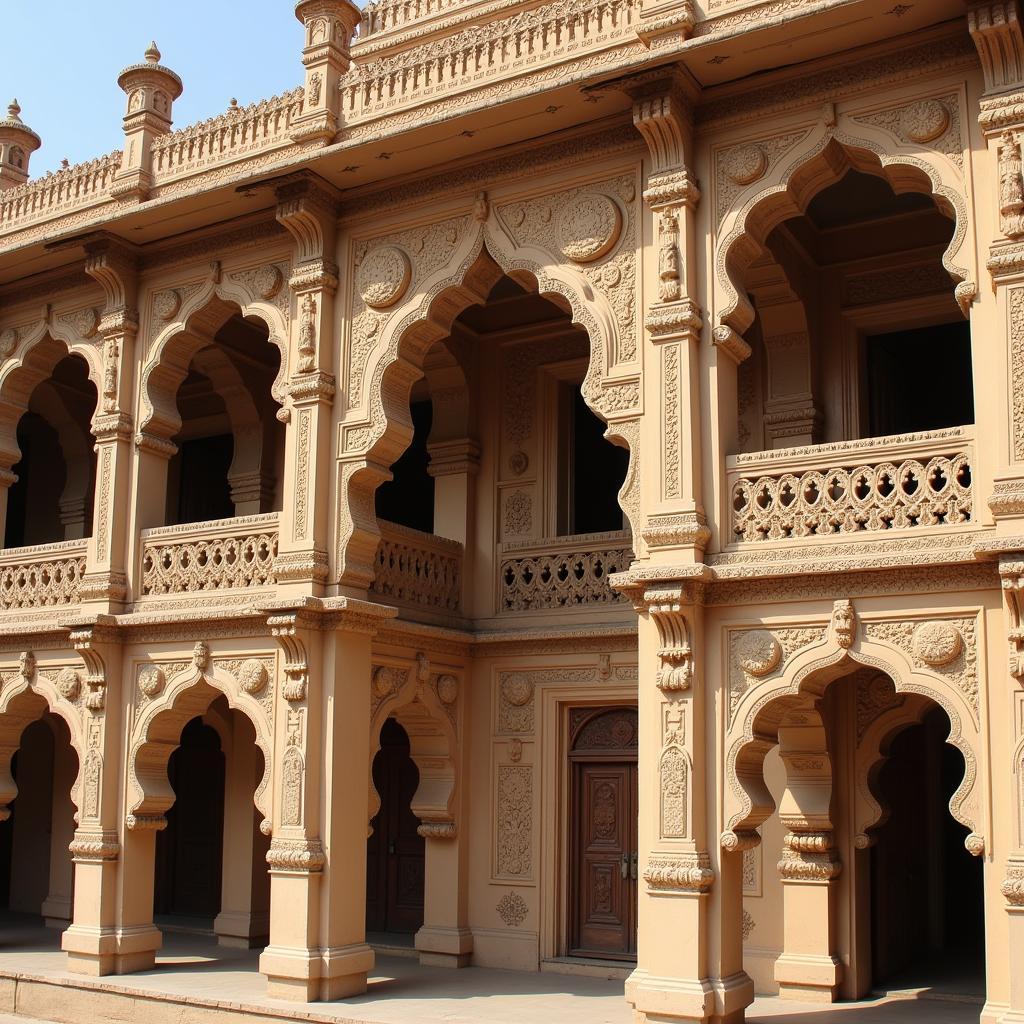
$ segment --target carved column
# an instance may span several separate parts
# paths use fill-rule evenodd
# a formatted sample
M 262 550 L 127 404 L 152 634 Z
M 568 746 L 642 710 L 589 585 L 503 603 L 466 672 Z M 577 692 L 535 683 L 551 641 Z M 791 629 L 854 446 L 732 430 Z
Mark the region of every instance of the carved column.
M 742 1019 L 743 1009 L 753 1000 L 753 984 L 741 969 L 742 853 L 718 851 L 714 788 L 708 784 L 708 731 L 714 737 L 714 701 L 709 701 L 701 670 L 703 626 L 701 577 L 689 582 L 630 582 L 626 574 L 619 584 L 631 592 L 639 612 L 639 832 L 641 872 L 638 965 L 627 983 L 626 994 L 637 1012 L 637 1022 L 712 1021 L 717 1024 Z
M 119 683 L 122 671 L 122 650 L 112 625 L 93 622 L 71 628 L 70 642 L 85 664 L 76 685 L 84 692 L 84 745 L 76 831 L 70 849 L 74 865 L 72 924 L 62 935 L 62 947 L 67 953 L 69 971 L 95 976 L 126 972 L 152 965 L 154 951 L 159 945 L 159 932 L 125 927 L 124 908 L 119 892 L 123 867 L 121 838 L 124 831 L 119 800 L 121 773 L 120 755 L 123 706 Z M 152 878 L 148 896 L 152 906 Z
M 836 1000 L 843 964 L 834 954 L 838 892 L 834 883 L 841 870 L 835 851 L 830 809 L 832 793 L 832 769 L 826 746 L 825 729 L 820 723 L 807 725 L 785 725 L 779 728 L 779 751 L 787 773 L 787 786 L 779 806 L 780 819 L 788 831 L 778 869 L 783 882 L 784 904 L 784 949 L 774 968 L 782 997 L 807 1001 L 830 1002 Z M 813 710 L 801 718 L 818 718 Z
M 350 43 L 362 16 L 359 8 L 349 0 L 300 0 L 295 6 L 295 15 L 305 28 L 305 41 L 302 58 L 305 69 L 305 92 L 302 115 L 292 122 L 292 138 L 297 141 L 325 144 L 332 140 L 342 124 L 342 97 L 340 81 L 350 64 Z
M 651 213 L 657 246 L 657 276 L 652 280 L 648 261 L 644 291 L 650 296 L 646 324 L 655 351 L 648 365 L 655 367 L 648 390 L 652 408 L 656 409 L 662 462 L 656 477 L 658 494 L 652 494 L 643 536 L 651 549 L 683 549 L 693 561 L 700 561 L 709 536 L 701 493 L 701 408 L 699 386 L 701 311 L 693 296 L 697 294 L 696 268 L 699 264 L 695 215 L 701 192 L 686 165 L 692 146 L 693 104 L 699 90 L 697 84 L 680 72 L 631 88 L 634 123 L 649 146 L 651 159 L 644 198 Z
M 435 482 L 434 505 L 434 534 L 456 541 L 463 545 L 462 574 L 462 608 L 465 615 L 469 613 L 466 603 L 471 591 L 469 581 L 473 579 L 475 564 L 470 538 L 474 536 L 475 522 L 475 484 L 480 462 L 480 446 L 469 438 L 435 442 L 428 445 L 430 460 L 428 472 Z
M 334 356 L 334 300 L 338 285 L 338 266 L 334 263 L 337 195 L 331 186 L 311 175 L 304 175 L 279 185 L 277 217 L 296 239 L 295 261 L 289 283 L 295 300 L 288 354 L 289 394 L 287 406 L 278 414 L 287 421 L 284 478 L 284 493 L 290 496 L 281 515 L 279 553 L 275 568 L 279 582 L 291 591 L 322 593 L 328 577 L 329 502 L 331 434 L 331 412 L 336 383 L 332 372 Z
M 87 567 L 82 592 L 86 600 L 107 610 L 117 610 L 125 600 L 128 586 L 127 555 L 129 544 L 133 422 L 131 412 L 134 395 L 134 352 L 139 320 L 136 308 L 137 276 L 135 256 L 127 247 L 111 240 L 98 238 L 86 243 L 86 272 L 104 288 L 105 305 L 99 328 L 103 354 L 103 385 L 92 427 L 96 441 L 96 477 L 92 536 L 87 547 Z

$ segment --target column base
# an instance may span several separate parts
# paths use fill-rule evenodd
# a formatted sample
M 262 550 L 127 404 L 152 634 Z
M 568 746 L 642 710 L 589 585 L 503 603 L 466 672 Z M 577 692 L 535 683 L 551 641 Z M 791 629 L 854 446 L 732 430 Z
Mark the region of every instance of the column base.
M 415 947 L 420 953 L 419 962 L 423 965 L 456 968 L 466 967 L 470 964 L 473 947 L 473 936 L 471 930 L 463 928 L 431 927 L 423 926 L 415 935 Z
M 118 931 L 114 929 L 91 929 L 72 925 L 62 934 L 61 947 L 67 954 L 67 965 L 70 972 L 94 977 L 128 974 L 152 969 L 155 964 L 156 953 L 162 946 L 162 936 L 159 930 L 151 926 L 129 931 Z
M 273 998 L 299 1002 L 332 1001 L 366 993 L 368 973 L 373 969 L 375 960 L 373 951 L 367 944 L 325 950 L 295 950 L 267 947 L 261 955 L 259 963 L 260 971 L 267 977 L 267 995 Z
M 746 1009 L 754 1000 L 753 982 L 744 971 L 723 979 L 686 979 L 670 977 L 654 977 L 644 970 L 637 969 L 626 982 L 625 991 L 626 998 L 634 1007 L 637 1024 L 673 1024 L 680 1021 L 697 1021 L 708 1024 L 742 1024 Z
M 250 949 L 265 946 L 269 940 L 269 913 L 253 914 L 242 912 L 221 912 L 214 921 L 214 929 L 219 945 L 224 947 Z
M 774 976 L 779 985 L 779 997 L 789 1000 L 822 1003 L 832 1003 L 837 1001 L 840 982 L 843 976 L 843 965 L 838 959 L 828 956 L 789 954 L 783 953 L 775 963 Z

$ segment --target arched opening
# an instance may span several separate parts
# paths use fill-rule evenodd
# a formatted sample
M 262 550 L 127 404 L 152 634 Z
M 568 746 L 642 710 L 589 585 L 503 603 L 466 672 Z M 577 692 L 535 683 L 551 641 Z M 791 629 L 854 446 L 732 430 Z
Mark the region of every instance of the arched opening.
M 370 824 L 372 832 L 367 841 L 367 873 L 366 928 L 369 939 L 392 944 L 411 945 L 412 937 L 424 922 L 425 842 L 418 832 L 420 820 L 412 809 L 412 803 L 420 784 L 420 773 L 410 755 L 410 738 L 405 729 L 393 718 L 387 718 L 381 729 L 379 750 L 374 758 L 372 772 L 373 784 L 380 799 L 380 807 Z
M 808 1001 L 856 1000 L 878 991 L 906 990 L 920 996 L 984 997 L 984 901 L 981 858 L 972 856 L 965 843 L 969 830 L 952 815 L 966 775 L 972 776 L 944 708 L 918 691 L 898 692 L 891 678 L 877 669 L 850 665 L 819 670 L 802 681 L 800 693 L 781 696 L 761 709 L 754 725 L 766 790 L 757 800 L 761 844 L 744 853 L 743 910 L 744 965 L 759 990 Z M 745 785 L 755 790 L 757 780 L 745 774 Z
M 263 322 L 226 308 L 207 311 L 210 318 L 221 321 L 219 327 L 204 334 L 198 327 L 182 341 L 189 355 L 187 365 L 178 370 L 168 369 L 163 385 L 174 397 L 174 414 L 162 425 L 177 450 L 168 463 L 165 523 L 170 526 L 281 510 L 283 499 L 281 491 L 285 441 L 284 424 L 277 419 L 272 387 L 280 371 L 280 349 L 268 343 L 269 331 Z
M 9 816 L 0 822 L 0 907 L 10 918 L 10 927 L 30 926 L 44 923 L 51 927 L 64 929 L 72 917 L 73 865 L 69 848 L 75 832 L 75 809 L 71 794 L 78 771 L 78 764 L 67 724 L 58 716 L 44 710 L 41 715 L 24 728 L 11 762 L 11 772 L 18 794 L 9 804 Z
M 246 947 L 265 945 L 269 931 L 269 878 L 265 858 L 270 839 L 259 831 L 261 818 L 252 802 L 264 768 L 253 725 L 243 713 L 229 708 L 223 695 L 212 702 L 206 712 L 189 720 L 181 730 L 180 741 L 167 763 L 167 775 L 175 800 L 166 813 L 167 827 L 157 834 L 155 863 L 154 918 L 164 928 L 214 932 L 222 945 Z
M 91 535 L 95 481 L 95 456 L 91 422 L 96 410 L 97 394 L 85 360 L 78 356 L 68 355 L 57 362 L 49 376 L 34 387 L 28 400 L 27 409 L 18 422 L 15 436 L 22 456 L 11 469 L 17 479 L 8 490 L 4 546 L 10 548 L 84 538 Z
M 793 187 L 799 206 L 785 208 L 791 215 L 750 216 L 754 226 L 741 255 L 729 264 L 750 303 L 754 321 L 743 334 L 753 353 L 738 369 L 738 452 L 748 452 L 919 432 L 974 423 L 974 406 L 970 330 L 954 294 L 954 284 L 942 261 L 956 229 L 950 208 L 929 192 L 926 178 L 917 172 L 913 186 L 902 180 L 898 190 L 870 159 L 833 147 L 835 159 L 825 172 L 803 169 Z
M 949 719 L 940 707 L 931 707 L 920 722 L 896 735 L 875 785 L 888 819 L 874 832 L 876 842 L 871 848 L 872 971 L 875 989 L 927 988 L 940 992 L 985 998 L 983 862 L 964 849 L 967 830 L 949 814 L 948 803 L 964 775 L 963 754 L 944 742 L 950 731 Z

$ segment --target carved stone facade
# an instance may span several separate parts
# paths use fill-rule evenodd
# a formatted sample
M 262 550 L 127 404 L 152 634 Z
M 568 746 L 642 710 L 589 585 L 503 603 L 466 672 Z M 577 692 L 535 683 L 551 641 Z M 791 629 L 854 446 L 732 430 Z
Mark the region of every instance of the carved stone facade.
M 948 819 L 966 856 L 986 859 L 985 877 L 929 875 L 933 903 L 947 884 L 985 908 L 986 1024 L 1024 1017 L 1024 46 L 1019 0 L 853 5 L 841 0 L 370 1 L 300 0 L 294 90 L 172 131 L 181 82 L 154 47 L 122 73 L 124 145 L 115 154 L 32 178 L 40 142 L 15 102 L 0 125 L 0 715 L 0 822 L 12 818 L 12 891 L 44 854 L 54 880 L 35 908 L 62 922 L 69 970 L 98 976 L 150 969 L 160 945 L 151 882 L 183 828 L 181 771 L 203 739 L 224 764 L 221 902 L 214 929 L 224 942 L 258 946 L 271 998 L 341 1000 L 364 992 L 375 961 L 365 937 L 401 903 L 424 963 L 535 968 L 591 954 L 631 964 L 625 993 L 638 1021 L 735 1022 L 758 992 L 822 1001 L 862 998 L 873 987 L 871 943 L 899 913 L 868 890 L 917 856 L 890 785 L 919 745 L 931 766 L 955 759 L 956 783 L 936 798 L 935 771 L 917 773 L 931 820 Z M 39 720 L 50 737 L 51 827 L 26 840 L 14 766 L 40 756 Z M 610 915 L 622 896 L 622 948 L 590 949 L 584 901 Z

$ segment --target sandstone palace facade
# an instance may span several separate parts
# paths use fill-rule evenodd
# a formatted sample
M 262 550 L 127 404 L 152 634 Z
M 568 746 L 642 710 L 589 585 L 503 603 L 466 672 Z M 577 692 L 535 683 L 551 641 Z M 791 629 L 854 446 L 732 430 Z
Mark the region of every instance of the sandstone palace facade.
M 854 999 L 930 964 L 975 978 L 986 1024 L 1024 1022 L 1024 38 L 1017 0 L 377 0 L 299 0 L 305 39 L 293 92 L 172 130 L 172 108 L 184 85 L 153 46 L 117 79 L 126 94 L 122 150 L 33 179 L 29 97 L 0 123 L 0 905 L 59 926 L 70 972 L 126 975 L 152 967 L 167 921 L 204 919 L 223 943 L 258 948 L 269 995 L 299 1001 L 346 999 L 365 990 L 377 946 L 407 942 L 426 964 L 619 973 L 638 1022 L 740 1022 L 756 991 L 818 1001 Z

